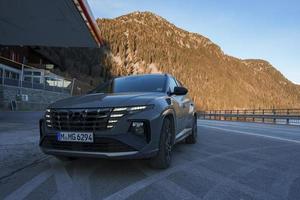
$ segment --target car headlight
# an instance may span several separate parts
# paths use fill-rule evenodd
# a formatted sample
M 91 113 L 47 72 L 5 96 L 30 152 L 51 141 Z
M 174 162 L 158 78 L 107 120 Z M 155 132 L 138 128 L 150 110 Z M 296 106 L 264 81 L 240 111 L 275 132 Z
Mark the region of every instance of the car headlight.
M 116 123 L 117 123 L 120 118 L 127 114 L 131 114 L 143 111 L 149 109 L 153 108 L 155 106 L 153 105 L 140 105 L 138 106 L 122 107 L 118 107 L 114 108 L 110 115 L 109 122 L 108 120 L 107 128 L 113 128 Z
M 45 116 L 44 114 L 45 118 L 46 126 L 51 128 L 52 127 L 51 116 L 51 109 L 46 109 Z
M 112 114 L 119 112 L 124 112 L 133 113 L 141 111 L 148 109 L 153 108 L 153 105 L 141 105 L 139 106 L 123 107 L 118 107 L 113 109 L 113 113 Z

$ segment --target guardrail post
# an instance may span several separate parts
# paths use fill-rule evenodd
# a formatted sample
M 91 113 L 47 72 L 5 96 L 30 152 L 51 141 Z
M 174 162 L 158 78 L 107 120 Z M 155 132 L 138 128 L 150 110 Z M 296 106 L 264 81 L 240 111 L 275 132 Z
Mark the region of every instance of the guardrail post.
M 273 123 L 276 123 L 276 116 L 275 118 L 276 112 L 274 108 L 273 110 L 273 117 L 274 115 L 273 119 Z
M 46 82 L 45 73 L 43 76 L 43 87 L 45 91 L 46 89 Z
M 255 116 L 254 118 L 255 110 L 253 110 L 252 115 L 253 115 L 252 118 L 253 122 L 255 122 Z
M 262 117 L 263 115 L 262 120 L 263 124 L 265 121 L 264 115 L 265 111 L 263 108 L 262 113 Z
M 4 76 L 5 68 L 3 66 L 2 71 L 2 85 L 4 85 Z M 1 64 L 0 63 L 0 65 L 1 65 Z
M 290 113 L 288 108 L 287 111 L 287 116 L 286 123 L 289 124 L 289 115 Z
M 73 96 L 73 91 L 74 93 L 73 89 L 74 90 L 75 79 L 74 77 L 72 81 L 71 92 L 71 96 Z
M 65 92 L 64 91 L 64 78 L 62 81 L 61 93 Z
M 237 121 L 239 121 L 239 110 L 237 110 Z
M 209 118 L 211 121 L 211 109 L 209 112 Z
M 224 120 L 224 113 L 226 112 L 221 110 L 220 112 L 220 116 L 221 120 Z
M 31 80 L 31 87 L 33 90 L 34 86 L 33 80 L 34 76 L 33 78 L 33 73 L 32 71 Z
M 21 74 L 20 81 L 20 88 L 24 87 L 23 86 L 24 74 L 24 64 L 22 64 Z M 20 90 L 21 92 L 22 95 L 22 89 Z

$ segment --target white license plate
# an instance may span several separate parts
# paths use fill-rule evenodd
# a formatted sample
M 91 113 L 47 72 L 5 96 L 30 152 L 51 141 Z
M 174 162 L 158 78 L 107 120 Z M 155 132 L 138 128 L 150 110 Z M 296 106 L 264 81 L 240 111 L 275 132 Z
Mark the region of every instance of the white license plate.
M 57 140 L 60 141 L 71 142 L 75 142 L 92 143 L 94 141 L 93 134 L 94 133 L 80 132 L 60 132 L 55 136 L 57 136 Z

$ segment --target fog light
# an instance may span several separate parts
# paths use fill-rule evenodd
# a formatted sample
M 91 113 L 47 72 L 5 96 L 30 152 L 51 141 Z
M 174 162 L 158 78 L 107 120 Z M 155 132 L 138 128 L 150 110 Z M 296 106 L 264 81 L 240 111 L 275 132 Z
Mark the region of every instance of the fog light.
M 144 136 L 145 132 L 145 127 L 144 122 L 132 122 L 131 126 L 131 130 L 130 131 L 135 134 L 137 135 Z

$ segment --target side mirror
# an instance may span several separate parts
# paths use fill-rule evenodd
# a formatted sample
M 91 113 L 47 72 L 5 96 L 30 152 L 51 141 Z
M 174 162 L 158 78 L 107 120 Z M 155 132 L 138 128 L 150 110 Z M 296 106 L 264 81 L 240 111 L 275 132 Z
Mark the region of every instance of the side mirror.
M 184 87 L 175 87 L 174 90 L 175 91 L 171 94 L 180 95 L 186 95 L 188 93 L 188 89 Z

